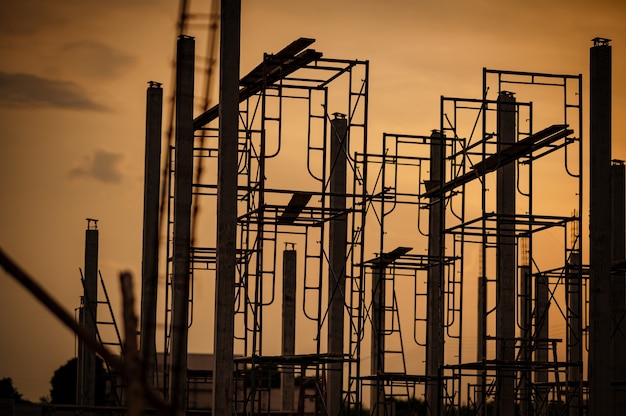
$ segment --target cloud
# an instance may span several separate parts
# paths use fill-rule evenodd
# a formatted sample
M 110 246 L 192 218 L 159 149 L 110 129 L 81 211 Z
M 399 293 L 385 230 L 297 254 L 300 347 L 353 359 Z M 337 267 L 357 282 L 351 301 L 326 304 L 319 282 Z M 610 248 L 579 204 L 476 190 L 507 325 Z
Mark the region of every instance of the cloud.
M 35 33 L 45 31 L 44 26 L 50 27 L 54 27 L 67 22 L 66 18 L 54 10 L 54 5 L 50 3 L 33 0 L 25 0 L 21 1 L 12 1 L 0 2 L 0 33 L 5 35 L 22 36 L 27 36 Z
M 122 10 L 126 13 L 138 16 L 144 15 L 149 7 L 152 10 L 169 6 L 167 0 L 111 0 L 107 1 L 63 0 L 48 1 L 36 0 L 26 0 L 12 1 L 0 1 L 0 34 L 11 36 L 31 36 L 35 34 L 50 34 L 50 29 L 60 30 L 70 27 L 79 27 L 83 21 L 102 21 L 118 14 Z
M 88 77 L 97 78 L 115 78 L 130 68 L 136 59 L 132 56 L 110 46 L 97 42 L 84 40 L 67 43 L 60 48 L 56 56 L 61 62 L 71 65 L 73 71 Z
M 91 178 L 102 182 L 115 184 L 121 182 L 123 175 L 120 167 L 120 163 L 124 156 L 119 153 L 114 153 L 99 149 L 91 156 L 86 156 L 77 166 L 70 170 L 69 175 L 70 178 Z
M 48 107 L 79 110 L 106 111 L 106 107 L 92 100 L 84 89 L 72 82 L 46 78 L 35 75 L 23 73 L 10 73 L 0 71 L 0 106 L 16 108 L 43 108 Z

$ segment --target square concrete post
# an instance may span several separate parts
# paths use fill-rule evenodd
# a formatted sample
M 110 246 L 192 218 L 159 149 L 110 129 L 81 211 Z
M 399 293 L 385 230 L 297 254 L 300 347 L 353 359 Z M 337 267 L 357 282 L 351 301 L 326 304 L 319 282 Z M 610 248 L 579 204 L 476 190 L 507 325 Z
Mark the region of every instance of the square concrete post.
M 160 83 L 150 82 L 147 90 L 144 183 L 143 237 L 142 270 L 141 319 L 140 336 L 140 348 L 145 378 L 148 384 L 155 387 L 156 353 L 156 324 L 157 304 L 159 233 L 159 211 L 161 140 L 163 90 Z
M 283 250 L 283 292 L 282 315 L 282 350 L 281 352 L 283 356 L 293 356 L 295 352 L 296 326 L 296 250 L 292 248 Z M 281 408 L 285 415 L 293 414 L 294 410 L 295 377 L 293 367 L 290 366 L 282 371 L 281 378 L 282 402 Z
M 176 77 L 176 117 L 175 162 L 173 248 L 172 308 L 171 365 L 170 396 L 173 408 L 185 411 L 187 404 L 187 370 L 188 322 L 190 271 L 190 253 L 193 164 L 193 115 L 195 42 L 192 37 L 180 35 L 177 44 Z
M 344 319 L 346 264 L 347 246 L 347 214 L 343 213 L 330 220 L 329 229 L 329 245 L 328 328 L 328 351 L 330 355 L 338 358 L 344 355 Z M 346 184 L 348 141 L 348 127 L 347 120 L 343 114 L 335 113 L 335 118 L 331 121 L 330 144 L 330 194 L 330 208 L 335 212 L 340 212 L 346 210 Z M 327 407 L 329 416 L 337 416 L 342 411 L 343 395 L 343 362 L 330 363 L 327 381 Z
M 427 317 L 426 374 L 428 378 L 426 389 L 426 401 L 430 415 L 439 415 L 441 408 L 441 388 L 439 379 L 440 367 L 443 363 L 444 346 L 443 331 L 443 297 L 444 273 L 442 261 L 443 257 L 444 235 L 444 196 L 442 192 L 430 198 L 429 205 L 429 224 L 428 249 L 429 263 L 427 273 Z M 431 135 L 430 154 L 430 182 L 435 185 L 441 185 L 445 182 L 444 167 L 445 149 L 444 136 L 441 132 L 434 130 Z
M 569 416 L 577 416 L 582 414 L 582 371 L 583 349 L 582 326 L 583 295 L 582 288 L 582 277 L 580 271 L 581 261 L 579 252 L 573 252 L 570 257 L 566 273 L 567 312 L 568 320 L 567 349 L 567 361 L 571 364 L 578 364 L 568 368 L 568 374 Z
M 549 336 L 549 313 L 550 299 L 548 278 L 545 275 L 541 274 L 535 277 L 535 343 L 535 360 L 539 365 L 547 363 L 549 359 L 549 344 L 547 340 Z M 537 393 L 535 402 L 536 411 L 535 413 L 540 416 L 547 415 L 548 400 L 548 388 L 545 386 L 548 381 L 548 370 L 544 368 L 535 371 L 534 382 L 540 385 L 536 387 Z
M 589 415 L 610 415 L 613 409 L 611 383 L 613 375 L 613 353 L 611 339 L 611 311 L 610 302 L 612 214 L 611 209 L 611 130 L 612 114 L 611 91 L 612 87 L 611 58 L 611 47 L 608 39 L 596 38 L 590 52 L 590 192 L 590 292 L 589 305 L 590 327 L 588 375 L 589 379 Z
M 626 291 L 625 276 L 623 270 L 614 270 L 611 276 L 610 300 L 611 304 L 611 318 L 612 326 L 611 331 L 614 362 L 613 369 L 613 380 L 614 384 L 613 391 L 614 409 L 613 414 L 617 415 L 626 408 L 626 320 L 625 311 L 626 307 L 625 300 Z M 625 233 L 626 229 L 625 168 L 623 161 L 613 161 L 611 170 L 612 174 L 612 203 L 613 207 L 612 222 L 612 264 L 623 263 L 626 258 L 626 248 Z
M 221 0 L 220 51 L 219 135 L 218 156 L 217 223 L 217 238 L 215 320 L 214 354 L 215 360 L 213 386 L 212 411 L 214 415 L 227 415 L 232 413 L 234 408 L 234 352 L 233 348 L 234 330 L 234 315 L 236 264 L 237 222 L 237 166 L 237 157 L 239 130 L 239 85 L 241 0 Z
M 97 338 L 97 334 L 98 270 L 99 232 L 97 228 L 97 220 L 91 219 L 87 219 L 88 225 L 85 235 L 84 269 L 83 286 L 84 291 L 82 308 L 80 316 L 82 325 L 89 336 L 95 343 Z M 96 393 L 96 353 L 85 345 L 85 343 L 79 340 L 79 346 L 77 372 L 77 404 L 81 406 L 94 406 Z
M 370 392 L 370 416 L 381 416 L 385 415 L 385 393 L 383 381 L 380 377 L 384 372 L 385 366 L 385 287 L 385 278 L 386 268 L 382 264 L 373 267 L 372 296 L 371 316 L 372 322 L 371 351 L 370 355 L 371 363 L 371 374 L 374 378 Z
M 516 167 L 516 163 L 510 163 L 497 169 L 497 222 L 496 273 L 496 357 L 499 362 L 511 363 L 515 360 L 516 296 L 516 242 L 515 235 Z M 497 114 L 498 152 L 502 150 L 516 142 L 516 116 L 517 112 L 513 93 L 502 91 L 498 97 Z M 515 370 L 501 368 L 496 371 L 496 414 L 499 416 L 514 415 L 516 395 L 515 390 Z

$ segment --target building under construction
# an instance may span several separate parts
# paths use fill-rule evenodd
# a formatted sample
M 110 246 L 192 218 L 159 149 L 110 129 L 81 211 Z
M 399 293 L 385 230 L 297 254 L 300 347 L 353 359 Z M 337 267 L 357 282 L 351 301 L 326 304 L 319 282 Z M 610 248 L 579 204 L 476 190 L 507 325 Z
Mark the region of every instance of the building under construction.
M 583 91 L 583 76 L 483 69 L 479 97 L 441 97 L 431 131 L 409 134 L 387 133 L 375 138 L 369 133 L 369 61 L 328 57 L 314 48 L 314 39 L 298 38 L 276 53 L 267 53 L 251 72 L 239 76 L 238 7 L 222 11 L 219 103 L 194 115 L 195 39 L 182 33 L 177 44 L 173 141 L 161 155 L 163 88 L 152 82 L 147 91 L 146 168 L 141 348 L 147 380 L 180 410 L 239 415 L 401 415 L 617 415 L 626 406 L 625 239 L 625 164 L 611 159 L 611 48 L 609 39 L 595 38 L 590 51 L 590 91 Z M 188 338 L 194 305 L 205 303 L 214 308 L 212 327 L 198 330 L 210 332 L 213 343 L 205 348 L 215 362 L 204 371 L 189 368 Z M 203 385 L 213 395 L 212 403 L 190 405 L 190 386 Z M 194 296 L 194 284 L 208 281 L 214 295 L 209 299 Z M 158 234 L 160 207 L 167 218 Z M 163 337 L 157 336 L 156 322 L 164 321 Z M 159 234 L 168 236 L 159 254 Z M 158 275 L 166 276 L 166 286 L 158 286 Z M 588 113 L 589 137 L 584 134 Z

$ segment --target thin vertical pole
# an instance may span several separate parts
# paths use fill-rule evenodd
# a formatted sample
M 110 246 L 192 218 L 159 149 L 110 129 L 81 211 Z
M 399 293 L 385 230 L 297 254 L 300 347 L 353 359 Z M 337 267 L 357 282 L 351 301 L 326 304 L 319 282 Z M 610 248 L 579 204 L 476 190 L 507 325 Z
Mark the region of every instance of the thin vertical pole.
M 156 327 L 158 272 L 159 229 L 159 203 L 162 113 L 163 90 L 160 83 L 150 82 L 147 91 L 144 181 L 143 245 L 142 262 L 142 286 L 141 307 L 140 348 L 144 371 L 144 377 L 149 385 L 155 386 L 156 352 Z
M 214 351 L 215 357 L 212 405 L 213 415 L 228 415 L 234 412 L 233 358 L 235 277 L 236 273 L 237 189 L 237 158 L 239 127 L 239 104 L 238 95 L 239 85 L 241 0 L 221 0 L 220 51 L 219 130 L 218 159 L 217 220 L 217 237 L 215 323 Z
M 177 48 L 176 73 L 176 123 L 175 156 L 173 255 L 173 273 L 172 336 L 171 341 L 172 345 L 171 382 L 170 388 L 172 405 L 175 409 L 186 410 L 188 325 L 190 269 L 190 246 L 193 164 L 193 103 L 194 81 L 194 55 L 195 43 L 193 38 L 182 35 L 178 38 Z

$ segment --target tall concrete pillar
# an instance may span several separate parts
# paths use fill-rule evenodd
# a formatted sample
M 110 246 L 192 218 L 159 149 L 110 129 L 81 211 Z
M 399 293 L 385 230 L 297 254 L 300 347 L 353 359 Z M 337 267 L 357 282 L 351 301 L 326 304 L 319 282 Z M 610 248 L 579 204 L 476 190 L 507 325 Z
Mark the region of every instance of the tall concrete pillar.
M 611 254 L 611 131 L 612 114 L 611 97 L 612 80 L 611 65 L 611 47 L 608 39 L 596 38 L 590 52 L 590 215 L 590 291 L 589 308 L 590 324 L 589 361 L 588 365 L 589 385 L 589 415 L 608 415 L 613 410 L 611 385 L 613 362 L 611 335 L 610 278 Z
M 171 377 L 170 389 L 172 406 L 177 409 L 186 411 L 187 383 L 188 313 L 189 307 L 191 215 L 193 166 L 193 136 L 194 61 L 195 43 L 193 38 L 182 35 L 177 40 L 176 81 L 176 98 L 175 176 L 174 191 L 173 262 L 172 296 Z
M 282 356 L 291 356 L 295 355 L 295 347 L 296 333 L 295 329 L 296 317 L 296 250 L 292 248 L 283 250 L 283 291 L 282 314 Z M 295 378 L 293 367 L 290 367 L 283 370 L 281 375 L 282 405 L 282 411 L 286 414 L 291 414 L 296 410 L 294 406 Z
M 441 408 L 441 388 L 439 378 L 440 367 L 443 363 L 444 346 L 443 331 L 443 288 L 444 272 L 442 263 L 444 238 L 443 234 L 444 226 L 444 209 L 443 194 L 441 193 L 430 198 L 429 205 L 429 225 L 428 246 L 429 264 L 427 272 L 427 318 L 426 373 L 428 379 L 426 387 L 426 399 L 429 415 L 439 415 Z M 433 131 L 430 138 L 430 180 L 433 185 L 442 185 L 444 181 L 444 159 L 445 149 L 443 141 L 444 137 L 440 131 Z
M 83 305 L 81 313 L 81 322 L 90 338 L 96 341 L 97 335 L 97 331 L 98 273 L 98 263 L 99 233 L 97 227 L 97 220 L 87 218 L 88 224 L 85 236 L 84 269 L 83 286 L 84 290 L 83 301 Z M 79 341 L 78 373 L 77 382 L 77 404 L 83 406 L 94 406 L 96 394 L 96 356 L 95 352 L 87 347 L 83 341 Z
M 218 166 L 217 213 L 217 238 L 215 320 L 214 352 L 215 356 L 212 407 L 213 415 L 228 415 L 233 411 L 234 377 L 233 379 L 234 363 L 233 339 L 234 335 L 234 308 L 236 267 L 237 204 L 237 155 L 239 131 L 239 84 L 241 0 L 221 0 L 220 19 L 220 69 Z
M 331 220 L 329 228 L 330 232 L 328 284 L 328 353 L 333 356 L 343 357 L 344 321 L 344 314 L 346 278 L 346 265 L 348 222 L 347 214 L 342 214 Z M 346 210 L 346 184 L 348 141 L 348 122 L 344 114 L 334 113 L 335 118 L 331 122 L 330 145 L 330 194 L 330 209 L 338 211 Z M 326 404 L 329 416 L 335 416 L 340 413 L 343 396 L 343 363 L 334 363 L 329 365 L 326 389 Z
M 613 367 L 613 380 L 614 384 L 613 391 L 614 409 L 613 414 L 618 416 L 626 407 L 626 321 L 625 312 L 626 308 L 625 299 L 626 292 L 625 275 L 620 269 L 612 272 L 610 293 L 612 329 L 611 328 L 614 363 Z M 611 170 L 612 174 L 612 197 L 613 201 L 612 228 L 612 264 L 623 263 L 626 258 L 626 246 L 625 235 L 626 229 L 625 170 L 624 161 L 613 161 Z
M 344 316 L 347 243 L 347 214 L 342 214 L 331 220 L 329 226 L 329 287 L 328 300 L 329 304 L 328 319 L 328 351 L 331 356 L 342 357 L 344 352 L 343 348 L 344 340 Z M 330 145 L 330 194 L 330 209 L 338 211 L 346 210 L 346 184 L 348 141 L 348 129 L 347 120 L 343 114 L 335 113 L 335 117 L 331 122 Z M 329 365 L 329 371 L 327 379 L 327 407 L 329 416 L 336 416 L 342 411 L 343 381 L 343 363 L 334 363 Z
M 516 296 L 516 247 L 514 218 L 516 211 L 515 207 L 516 195 L 516 163 L 510 163 L 497 169 L 497 181 L 496 210 L 497 214 L 496 285 L 497 296 L 496 303 L 496 357 L 498 361 L 510 363 L 515 360 Z M 498 152 L 515 143 L 516 139 L 516 108 L 514 95 L 510 92 L 502 91 L 498 97 L 497 114 Z M 513 415 L 515 411 L 515 370 L 499 368 L 496 373 L 496 412 L 498 416 Z
M 520 276 L 520 315 L 521 337 L 521 358 L 525 363 L 529 363 L 532 359 L 532 284 L 531 269 L 528 260 L 528 252 L 521 252 L 519 272 Z M 531 383 L 531 374 L 530 367 L 526 367 L 521 374 L 522 378 L 520 382 L 520 415 L 529 415 L 532 394 Z
M 535 277 L 535 337 L 536 341 L 535 346 L 535 361 L 540 365 L 549 362 L 549 345 L 548 341 L 549 333 L 549 285 L 548 279 L 545 275 L 541 274 Z M 548 370 L 544 369 L 535 370 L 535 375 L 534 382 L 539 385 L 536 388 L 537 392 L 536 397 L 536 414 L 542 416 L 547 414 L 547 407 L 548 389 L 545 384 L 549 381 L 548 375 Z
M 567 361 L 572 364 L 579 364 L 568 368 L 568 376 L 569 416 L 578 416 L 582 414 L 582 370 L 583 350 L 582 327 L 582 308 L 583 302 L 582 281 L 580 270 L 581 262 L 580 253 L 578 251 L 571 253 L 566 272 L 567 313 L 568 321 L 567 348 Z
M 158 273 L 159 229 L 159 210 L 161 139 L 163 90 L 160 83 L 150 82 L 147 90 L 144 183 L 143 238 L 142 267 L 141 325 L 140 330 L 140 349 L 145 374 L 145 378 L 149 385 L 155 386 L 156 354 L 156 325 Z
M 378 377 L 384 372 L 385 362 L 385 357 L 384 355 L 385 347 L 385 268 L 383 265 L 378 265 L 373 268 L 372 297 L 371 317 L 372 321 L 371 354 L 371 372 L 372 376 L 376 377 L 372 382 L 372 387 L 370 393 L 370 416 L 381 416 L 385 415 L 384 402 L 385 404 L 384 382 Z
M 477 354 L 476 358 L 478 362 L 484 363 L 487 358 L 486 345 L 486 316 L 487 312 L 486 301 L 486 278 L 482 276 L 483 271 L 481 263 L 480 270 L 481 275 L 478 278 L 477 305 Z M 476 401 L 479 406 L 478 416 L 484 416 L 486 412 L 485 404 L 486 405 L 485 397 L 486 387 L 486 372 L 482 371 L 477 378 L 478 391 L 477 392 Z M 479 261 L 482 263 L 482 253 Z

